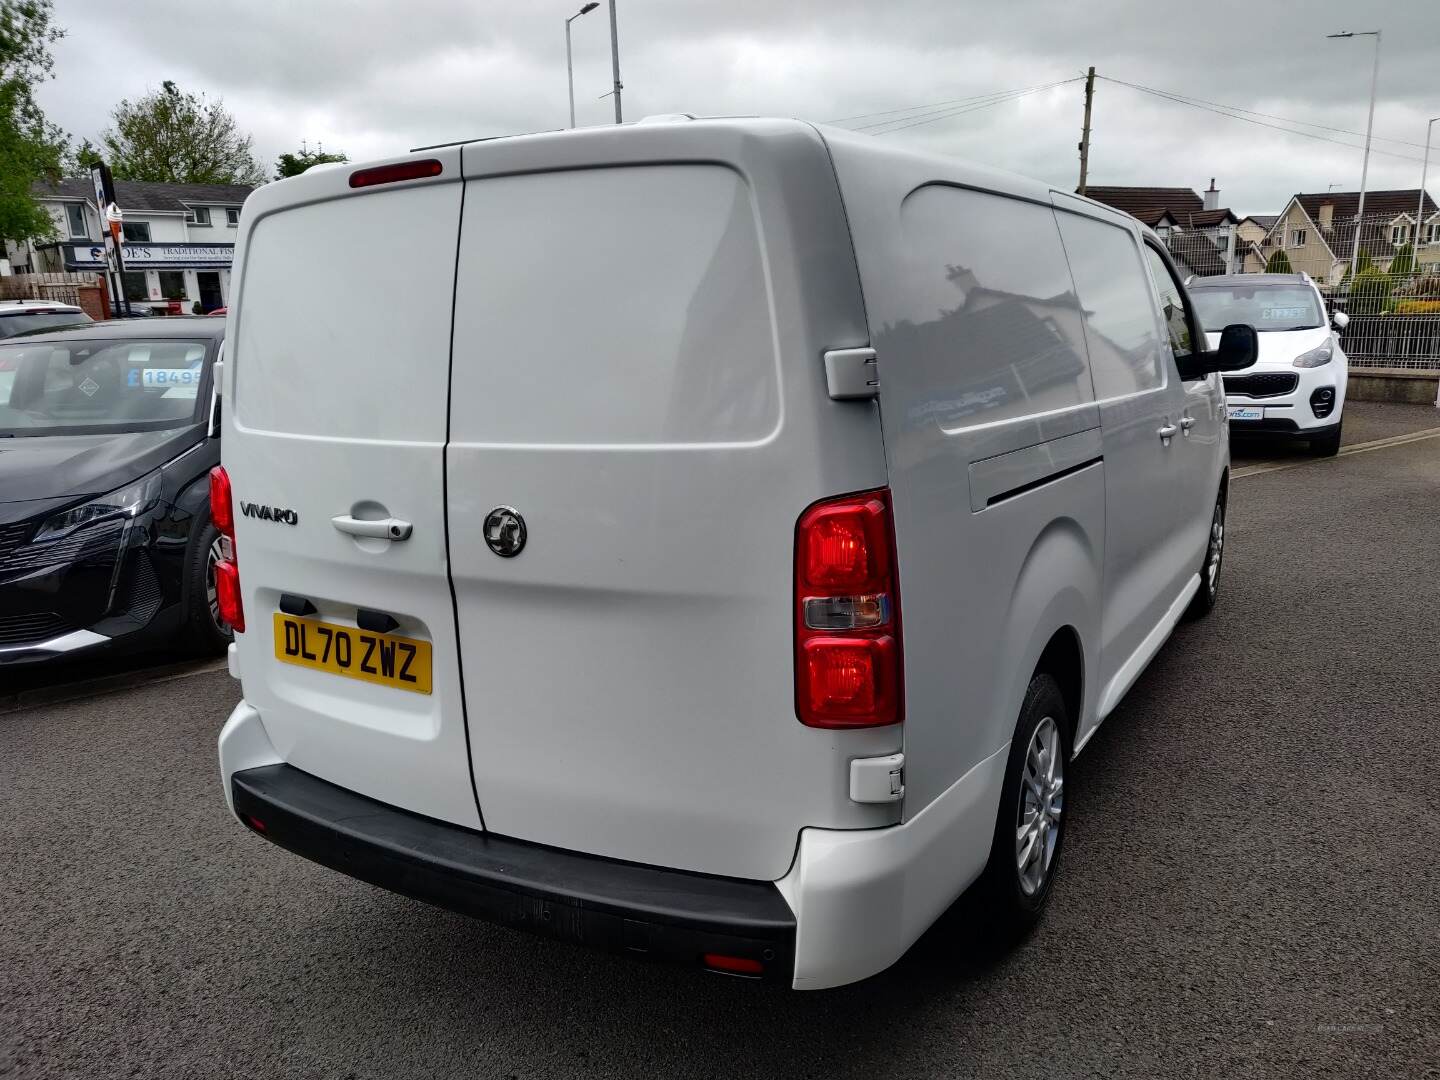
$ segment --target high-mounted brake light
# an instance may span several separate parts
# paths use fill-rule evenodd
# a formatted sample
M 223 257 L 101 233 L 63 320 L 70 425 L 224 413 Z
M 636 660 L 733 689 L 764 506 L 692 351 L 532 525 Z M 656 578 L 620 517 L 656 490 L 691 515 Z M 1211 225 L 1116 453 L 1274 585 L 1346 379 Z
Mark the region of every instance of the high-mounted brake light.
M 443 172 L 443 164 L 437 159 L 422 159 L 362 169 L 352 173 L 349 178 L 349 187 L 354 188 L 362 188 L 409 180 L 438 176 Z
M 228 474 L 222 465 L 211 469 L 209 480 L 210 488 L 210 518 L 222 535 L 224 557 L 217 561 L 214 568 L 217 605 L 222 619 L 237 633 L 244 633 L 245 623 L 238 572 L 232 490 Z
M 830 728 L 878 726 L 899 722 L 902 717 L 902 668 L 898 582 L 895 573 L 893 522 L 888 488 L 819 502 L 805 511 L 797 525 L 795 561 L 795 664 L 797 716 L 805 725 Z

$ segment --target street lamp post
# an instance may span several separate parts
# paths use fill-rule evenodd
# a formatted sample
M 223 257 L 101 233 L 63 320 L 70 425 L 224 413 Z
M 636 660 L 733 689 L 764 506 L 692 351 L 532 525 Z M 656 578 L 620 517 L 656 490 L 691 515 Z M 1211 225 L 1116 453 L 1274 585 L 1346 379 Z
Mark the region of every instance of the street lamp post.
M 1374 31 L 1354 32 L 1348 31 L 1327 35 L 1331 39 L 1371 36 L 1375 37 L 1375 47 L 1369 110 L 1362 168 L 1362 176 L 1356 216 L 1354 241 L 1352 247 L 1351 278 L 1352 286 L 1357 272 L 1360 237 L 1363 221 L 1363 214 L 1376 99 L 1382 32 L 1378 29 Z
M 1417 210 L 1414 247 L 1416 264 L 1417 269 L 1419 265 L 1419 248 L 1421 241 L 1421 232 L 1424 220 L 1425 186 L 1428 170 L 1428 160 L 1430 155 L 1431 135 L 1434 125 L 1440 117 L 1428 120 L 1425 151 Z
M 598 0 L 594 0 L 586 4 L 575 14 L 565 19 L 566 52 L 567 58 L 567 76 L 569 91 L 569 127 L 573 129 L 575 125 L 575 114 L 571 36 L 571 22 L 598 7 Z
M 618 47 L 618 36 L 615 0 L 609 0 L 609 16 L 610 22 L 615 120 L 617 125 L 622 123 L 622 106 L 621 97 L 623 86 L 620 74 Z

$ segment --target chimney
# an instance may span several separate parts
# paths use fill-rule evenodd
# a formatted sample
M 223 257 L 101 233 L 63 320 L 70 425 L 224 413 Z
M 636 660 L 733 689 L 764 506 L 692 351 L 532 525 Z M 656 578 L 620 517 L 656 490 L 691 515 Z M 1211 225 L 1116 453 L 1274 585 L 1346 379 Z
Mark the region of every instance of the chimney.
M 1334 205 L 1333 201 L 1323 201 L 1319 207 L 1319 225 L 1323 232 L 1329 233 L 1333 231 L 1333 224 Z
M 1203 206 L 1206 211 L 1219 209 L 1219 191 L 1215 186 L 1215 178 L 1211 177 L 1210 186 L 1204 194 Z

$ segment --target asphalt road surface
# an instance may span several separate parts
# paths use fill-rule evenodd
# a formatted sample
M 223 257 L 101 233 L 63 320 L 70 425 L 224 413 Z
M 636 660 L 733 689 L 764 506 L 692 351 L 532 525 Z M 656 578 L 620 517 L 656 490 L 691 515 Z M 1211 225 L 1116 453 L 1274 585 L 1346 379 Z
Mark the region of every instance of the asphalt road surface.
M 1048 919 L 1019 952 L 994 960 L 976 945 L 928 935 L 889 973 L 842 991 L 800 994 L 627 961 L 490 927 L 352 881 L 275 849 L 228 819 L 217 780 L 213 740 L 238 691 L 223 672 L 166 665 L 137 673 L 126 688 L 74 686 L 76 673 L 30 680 L 0 706 L 0 1077 L 717 1077 L 1440 1076 L 1440 858 L 1435 841 L 1440 793 L 1440 437 L 1369 448 L 1374 440 L 1440 426 L 1432 408 L 1350 405 L 1349 451 L 1320 463 L 1267 447 L 1237 457 L 1221 603 L 1209 620 L 1181 628 L 1078 761 L 1066 860 Z

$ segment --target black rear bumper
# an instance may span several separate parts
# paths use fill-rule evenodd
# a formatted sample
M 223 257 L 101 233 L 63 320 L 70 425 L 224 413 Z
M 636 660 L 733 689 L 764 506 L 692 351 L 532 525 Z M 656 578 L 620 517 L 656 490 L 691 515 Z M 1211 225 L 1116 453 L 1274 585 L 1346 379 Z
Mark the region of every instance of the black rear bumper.
M 476 832 L 390 807 L 281 764 L 236 772 L 231 779 L 234 807 L 242 822 L 279 846 L 350 876 L 460 913 L 555 938 L 640 957 L 705 967 L 707 953 L 759 961 L 766 981 L 791 983 L 796 925 L 792 912 L 773 883 L 711 876 L 616 861 Z

